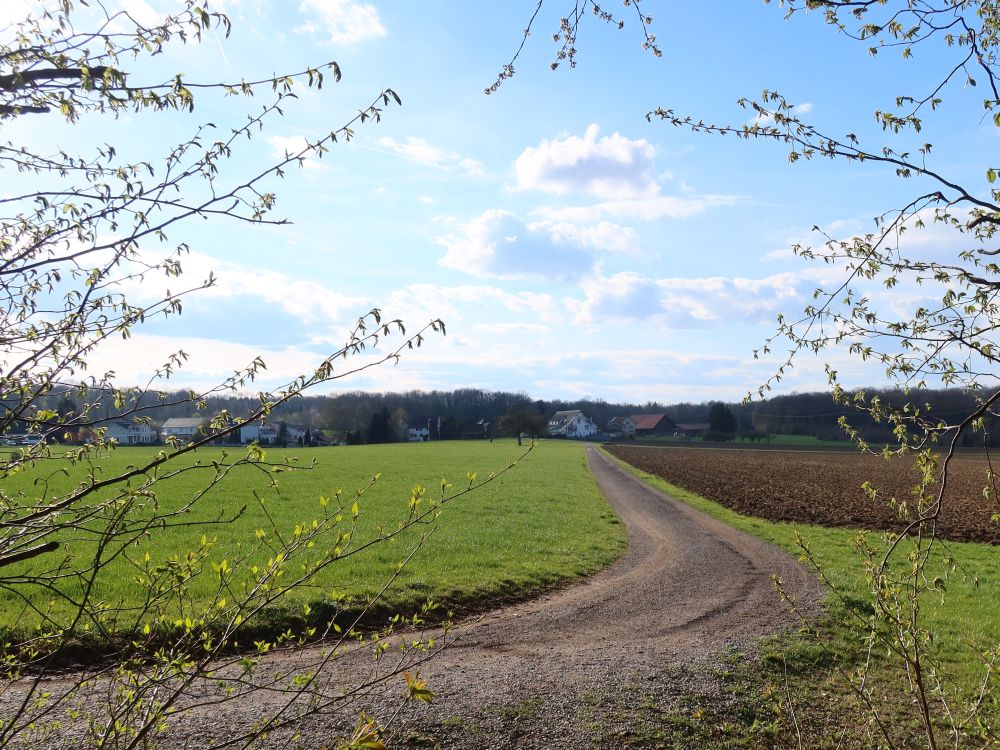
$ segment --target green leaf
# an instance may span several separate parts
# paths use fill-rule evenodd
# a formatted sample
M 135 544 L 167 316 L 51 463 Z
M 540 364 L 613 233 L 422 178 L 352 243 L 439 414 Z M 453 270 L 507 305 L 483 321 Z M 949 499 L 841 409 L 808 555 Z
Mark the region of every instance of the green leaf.
M 403 675 L 407 685 L 408 694 L 407 699 L 422 702 L 431 703 L 435 694 L 428 688 L 425 680 L 421 679 L 418 672 L 412 677 L 408 672 L 404 672 Z

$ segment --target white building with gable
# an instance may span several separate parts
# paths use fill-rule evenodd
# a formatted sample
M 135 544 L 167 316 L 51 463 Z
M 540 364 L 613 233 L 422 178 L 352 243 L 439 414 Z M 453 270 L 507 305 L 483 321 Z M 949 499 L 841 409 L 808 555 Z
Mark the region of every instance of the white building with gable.
M 597 427 L 593 420 L 586 416 L 580 410 L 558 411 L 549 419 L 548 429 L 550 436 L 557 436 L 582 439 L 591 437 L 597 433 Z

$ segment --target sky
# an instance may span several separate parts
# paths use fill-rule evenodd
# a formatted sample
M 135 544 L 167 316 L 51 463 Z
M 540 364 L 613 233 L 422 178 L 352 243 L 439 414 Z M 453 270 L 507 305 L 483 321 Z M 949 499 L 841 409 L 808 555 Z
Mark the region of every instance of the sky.
M 580 28 L 576 66 L 551 67 L 560 46 L 552 41 L 569 1 L 545 0 L 510 79 L 488 97 L 484 92 L 516 51 L 538 0 L 497 3 L 391 0 L 228 0 L 216 4 L 234 23 L 228 39 L 213 30 L 202 43 L 176 46 L 129 72 L 133 83 L 182 72 L 186 81 L 234 82 L 338 62 L 343 79 L 305 90 L 220 167 L 235 185 L 302 144 L 344 124 L 389 86 L 403 101 L 386 107 L 380 122 L 357 126 L 355 137 L 269 183 L 286 226 L 250 226 L 237 221 L 197 220 L 171 231 L 168 246 L 184 241 L 191 246 L 182 266 L 193 283 L 213 272 L 217 286 L 186 298 L 183 316 L 147 323 L 128 340 L 110 342 L 94 354 L 90 371 L 115 370 L 121 383 L 141 383 L 172 352 L 182 349 L 190 358 L 164 387 L 207 387 L 260 356 L 269 368 L 257 386 L 269 389 L 311 369 L 342 343 L 356 318 L 375 306 L 415 330 L 435 317 L 445 320 L 447 336 L 433 335 L 397 363 L 364 370 L 318 389 L 391 391 L 469 387 L 526 392 L 536 398 L 668 403 L 740 399 L 768 380 L 783 360 L 781 343 L 773 355 L 755 359 L 754 352 L 776 331 L 776 317 L 799 315 L 817 287 L 836 287 L 844 271 L 793 256 L 791 246 L 823 241 L 813 226 L 841 239 L 873 230 L 873 219 L 930 185 L 901 180 L 879 165 L 820 160 L 790 164 L 785 145 L 691 133 L 645 115 L 658 107 L 737 127 L 754 119 L 737 100 L 778 89 L 802 118 L 833 134 L 855 133 L 874 149 L 886 142 L 901 152 L 931 141 L 935 167 L 978 188 L 986 183 L 977 155 L 995 150 L 995 127 L 982 117 L 981 95 L 953 84 L 918 136 L 884 134 L 872 116 L 902 94 L 923 93 L 955 52 L 927 46 L 905 61 L 896 50 L 869 56 L 866 46 L 836 33 L 815 12 L 786 19 L 782 8 L 757 2 L 641 2 L 662 56 L 650 54 L 632 11 L 617 1 L 607 7 L 626 21 L 622 30 L 589 16 Z M 53 119 L 5 124 L 5 139 L 79 151 L 112 141 L 124 157 L 161 163 L 171 146 L 208 121 L 223 134 L 267 101 L 198 93 L 194 112 L 87 118 L 72 128 Z M 775 392 L 823 390 L 829 364 L 849 386 L 884 384 L 881 368 L 833 350 L 800 358 Z M 119 0 L 137 19 L 150 21 L 177 5 L 166 0 Z M 873 300 L 889 308 L 919 304 L 920 289 L 872 290 Z M 955 240 L 932 227 L 911 241 L 931 254 L 950 251 Z M 33 0 L 7 0 L 0 26 L 37 7 Z M 154 300 L 159 285 L 150 280 L 125 291 L 135 300 Z M 363 358 L 337 364 L 340 373 L 370 360 Z

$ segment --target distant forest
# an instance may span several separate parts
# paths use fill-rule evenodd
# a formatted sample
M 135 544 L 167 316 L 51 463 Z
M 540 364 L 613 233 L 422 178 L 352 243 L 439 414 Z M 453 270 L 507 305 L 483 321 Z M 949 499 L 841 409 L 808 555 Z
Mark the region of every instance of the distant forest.
M 333 438 L 364 442 L 375 422 L 423 427 L 432 422 L 435 435 L 445 439 L 484 433 L 482 425 L 489 422 L 495 435 L 503 416 L 520 411 L 547 419 L 556 411 L 580 409 L 602 429 L 613 417 L 665 412 L 675 423 L 708 423 L 710 409 L 715 402 L 689 403 L 611 403 L 601 400 L 536 400 L 524 393 L 491 391 L 469 388 L 451 391 L 410 391 L 395 393 L 348 392 L 334 395 L 319 395 L 300 397 L 274 410 L 270 423 L 322 430 Z M 868 441 L 890 441 L 891 426 L 875 423 L 865 414 L 835 403 L 828 392 L 786 394 L 750 404 L 727 403 L 734 417 L 736 434 L 752 433 L 804 435 L 830 440 L 847 439 L 837 420 L 844 416 Z M 205 398 L 205 409 L 195 415 L 189 401 L 173 405 L 175 398 L 147 393 L 136 396 L 123 411 L 108 406 L 91 412 L 92 419 L 114 419 L 138 412 L 157 425 L 172 417 L 211 416 L 225 409 L 236 419 L 251 412 L 260 401 L 254 396 Z M 907 395 L 898 390 L 875 390 L 867 392 L 892 405 L 914 404 L 947 421 L 969 412 L 976 398 L 966 390 L 950 389 L 912 391 Z M 71 392 L 41 398 L 37 407 L 56 410 L 64 415 L 76 408 Z M 991 445 L 1000 445 L 1000 424 L 987 435 Z M 969 435 L 965 445 L 982 445 L 982 435 Z M 437 434 L 438 419 L 442 427 Z

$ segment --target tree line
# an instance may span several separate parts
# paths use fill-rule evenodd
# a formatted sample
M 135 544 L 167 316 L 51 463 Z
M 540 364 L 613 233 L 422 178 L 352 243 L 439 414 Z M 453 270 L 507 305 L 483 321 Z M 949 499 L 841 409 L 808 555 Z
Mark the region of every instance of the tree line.
M 427 428 L 429 440 L 526 434 L 533 437 L 545 435 L 548 418 L 557 411 L 580 409 L 602 429 L 613 417 L 665 412 L 676 424 L 704 424 L 715 437 L 782 434 L 810 436 L 825 440 L 848 440 L 847 426 L 869 442 L 891 441 L 896 424 L 831 398 L 828 392 L 792 393 L 754 402 L 610 402 L 599 399 L 534 399 L 526 393 L 465 388 L 450 391 L 438 390 L 376 393 L 353 391 L 330 395 L 303 395 L 275 408 L 269 417 L 270 424 L 322 430 L 331 437 L 351 443 L 382 443 L 406 440 L 405 427 Z M 225 412 L 238 419 L 252 413 L 260 401 L 258 396 L 221 394 L 205 398 L 201 412 L 195 412 L 190 399 L 182 392 L 158 394 L 143 391 L 117 410 L 109 406 L 88 416 L 99 427 L 102 421 L 139 414 L 157 425 L 171 418 Z M 907 404 L 929 417 L 948 421 L 974 407 L 977 394 L 960 389 L 904 391 L 897 388 L 857 391 L 891 409 L 903 409 Z M 70 390 L 38 398 L 38 409 L 50 409 L 65 417 L 72 414 L 77 405 Z M 997 432 L 987 428 L 985 435 L 963 435 L 963 446 L 999 444 Z M 11 425 L 11 431 L 27 428 L 28 421 Z

